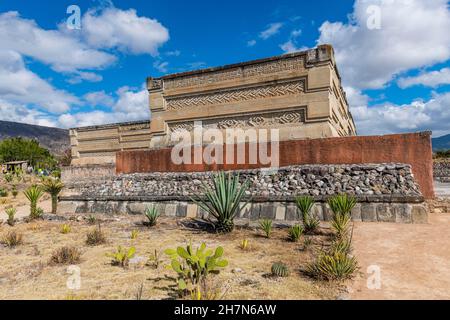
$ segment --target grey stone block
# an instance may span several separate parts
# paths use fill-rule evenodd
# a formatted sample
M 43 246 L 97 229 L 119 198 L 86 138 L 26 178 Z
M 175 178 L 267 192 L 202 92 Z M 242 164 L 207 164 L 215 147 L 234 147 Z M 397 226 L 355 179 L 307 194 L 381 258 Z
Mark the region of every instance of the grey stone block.
M 319 204 L 315 203 L 311 210 L 312 215 L 323 222 L 324 218 L 323 208 L 321 204 Z
M 298 210 L 296 205 L 292 204 L 288 204 L 286 207 L 286 211 L 285 218 L 286 221 L 298 221 L 299 219 Z
M 249 214 L 248 218 L 252 220 L 258 220 L 260 216 L 261 204 L 257 203 L 253 203 L 250 211 Z
M 179 217 L 186 217 L 187 215 L 187 203 L 178 203 L 176 211 L 176 216 Z
M 323 219 L 324 221 L 328 221 L 332 220 L 334 214 L 333 212 L 327 203 L 323 203 L 325 204 L 322 204 L 323 215 Z
M 359 204 L 358 202 L 352 210 L 351 215 L 353 221 L 358 221 L 356 222 L 362 221 L 361 206 L 360 202 Z
M 417 224 L 421 224 L 428 223 L 428 210 L 425 204 L 416 204 L 418 205 L 413 205 L 412 210 L 412 222 Z
M 163 215 L 170 217 L 175 217 L 177 212 L 177 204 L 173 203 L 167 203 L 165 209 L 165 214 Z
M 361 205 L 361 213 L 362 221 L 367 222 L 376 222 L 377 220 L 376 205 L 372 203 L 364 203 L 362 204 Z
M 392 212 L 390 204 L 380 203 L 382 204 L 377 204 L 376 207 L 377 218 L 379 222 L 395 222 L 396 218 L 394 213 Z
M 263 219 L 275 219 L 276 215 L 276 206 L 272 203 L 264 203 L 266 204 L 261 204 L 260 214 L 260 218 Z
M 392 207 L 392 211 L 394 212 L 395 216 L 395 221 L 398 223 L 411 223 L 412 221 L 412 205 L 408 204 L 393 204 Z

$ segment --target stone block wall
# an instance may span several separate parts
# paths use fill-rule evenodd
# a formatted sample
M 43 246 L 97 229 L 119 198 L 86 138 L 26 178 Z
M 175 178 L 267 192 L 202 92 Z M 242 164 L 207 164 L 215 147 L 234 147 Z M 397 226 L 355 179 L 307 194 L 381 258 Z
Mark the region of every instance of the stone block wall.
M 443 160 L 435 160 L 433 166 L 433 175 L 436 180 L 443 182 L 450 182 L 450 159 L 447 159 Z
M 255 220 L 263 218 L 292 221 L 298 218 L 294 199 L 298 196 L 307 194 L 313 196 L 317 202 L 314 208 L 314 214 L 322 220 L 329 220 L 332 214 L 326 202 L 329 196 L 340 193 L 354 194 L 358 200 L 358 204 L 353 211 L 353 218 L 358 221 L 413 222 L 425 222 L 427 218 L 427 209 L 422 195 L 412 173 L 410 165 L 394 163 L 382 164 L 348 165 L 310 165 L 283 167 L 277 171 L 259 170 L 246 170 L 238 171 L 241 181 L 248 179 L 251 183 L 246 195 L 251 200 L 240 213 L 240 217 Z M 201 172 L 179 173 L 124 174 L 93 179 L 88 178 L 68 181 L 65 193 L 61 198 L 60 213 L 101 213 L 124 214 L 142 214 L 147 206 L 156 205 L 163 215 L 178 217 L 205 217 L 205 213 L 193 203 L 190 197 L 200 195 L 202 183 L 210 183 L 213 172 Z

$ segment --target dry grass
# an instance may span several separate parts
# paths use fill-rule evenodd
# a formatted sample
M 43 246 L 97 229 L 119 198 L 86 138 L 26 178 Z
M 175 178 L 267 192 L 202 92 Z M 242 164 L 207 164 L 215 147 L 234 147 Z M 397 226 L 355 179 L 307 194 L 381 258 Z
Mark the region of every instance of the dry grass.
M 229 259 L 229 265 L 215 280 L 228 288 L 225 298 L 230 299 L 335 299 L 340 289 L 336 284 L 314 281 L 304 276 L 302 272 L 308 262 L 312 260 L 314 250 L 319 248 L 329 239 L 325 236 L 314 236 L 311 248 L 303 251 L 303 240 L 298 243 L 287 242 L 287 230 L 274 229 L 270 239 L 263 238 L 256 230 L 238 229 L 227 235 L 219 235 L 186 228 L 177 220 L 162 217 L 156 227 L 150 229 L 140 225 L 142 217 L 122 217 L 120 221 L 102 222 L 102 230 L 108 238 L 108 242 L 94 247 L 86 245 L 86 234 L 93 229 L 85 222 L 71 222 L 72 231 L 68 234 L 59 233 L 60 223 L 45 221 L 18 224 L 14 229 L 24 234 L 27 242 L 14 249 L 0 247 L 0 299 L 135 299 L 137 295 L 144 299 L 164 299 L 176 297 L 174 272 L 163 268 L 170 260 L 161 252 L 168 248 L 184 245 L 190 241 L 195 245 L 205 242 L 208 247 L 224 246 L 224 258 Z M 83 251 L 82 260 L 78 263 L 81 273 L 81 288 L 75 291 L 69 290 L 66 285 L 69 276 L 67 266 L 48 264 L 53 252 L 63 246 L 78 247 Z M 136 248 L 136 254 L 128 269 L 111 266 L 111 259 L 105 255 L 109 252 L 114 252 L 119 245 L 128 248 L 132 246 Z M 285 263 L 292 272 L 288 278 L 274 278 L 269 276 L 272 264 L 279 261 Z M 158 268 L 147 260 L 155 255 L 155 249 L 159 257 Z M 243 250 L 239 247 L 243 239 L 249 239 L 248 250 Z M 131 230 L 139 230 L 139 238 L 130 239 Z

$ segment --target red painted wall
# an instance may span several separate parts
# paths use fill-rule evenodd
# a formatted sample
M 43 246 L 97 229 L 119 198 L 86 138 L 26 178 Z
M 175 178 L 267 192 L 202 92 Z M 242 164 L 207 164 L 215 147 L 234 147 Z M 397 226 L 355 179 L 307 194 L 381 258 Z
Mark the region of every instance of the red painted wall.
M 311 164 L 346 164 L 394 162 L 411 164 L 413 172 L 425 198 L 429 199 L 434 197 L 432 152 L 431 139 L 431 132 L 400 134 L 377 136 L 363 136 L 304 140 L 282 141 L 279 144 L 280 157 L 279 162 L 280 167 L 292 165 Z M 185 172 L 248 169 L 266 167 L 260 164 L 226 164 L 222 165 L 194 164 L 186 164 L 176 165 L 171 160 L 171 148 L 155 149 L 118 152 L 116 156 L 116 173 L 158 172 Z M 248 152 L 246 152 L 246 163 L 248 163 Z M 224 145 L 224 155 L 226 155 L 226 149 Z M 246 150 L 250 147 L 246 143 Z

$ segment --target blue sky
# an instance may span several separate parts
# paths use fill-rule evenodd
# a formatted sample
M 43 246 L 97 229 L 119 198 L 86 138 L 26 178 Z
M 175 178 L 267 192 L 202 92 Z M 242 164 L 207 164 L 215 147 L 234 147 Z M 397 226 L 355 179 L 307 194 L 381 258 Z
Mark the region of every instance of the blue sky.
M 450 16 L 447 0 L 413 0 L 267 1 L 169 1 L 61 1 L 0 1 L 0 119 L 52 126 L 66 127 L 145 119 L 149 117 L 144 81 L 147 77 L 255 59 L 313 47 L 320 43 L 331 43 L 335 48 L 338 65 L 357 126 L 358 134 L 378 134 L 424 130 L 433 130 L 436 136 L 450 133 Z M 81 30 L 67 29 L 66 21 L 69 16 L 66 12 L 69 5 L 78 5 L 81 10 Z

